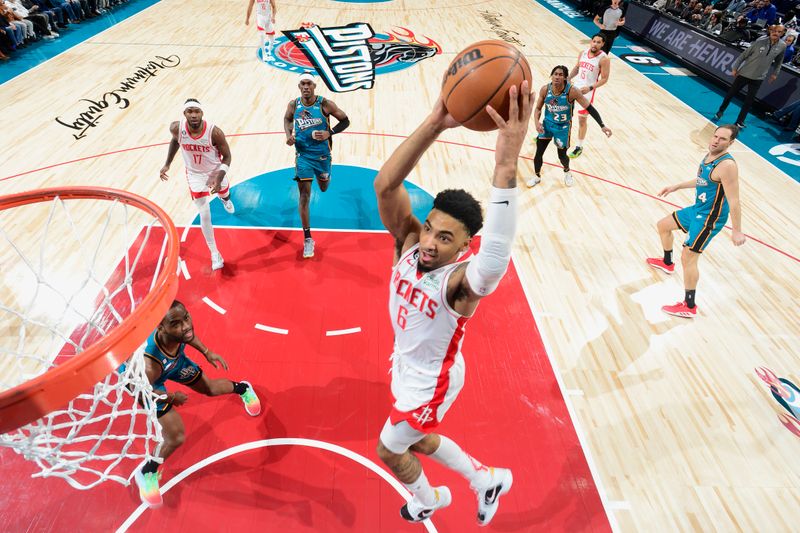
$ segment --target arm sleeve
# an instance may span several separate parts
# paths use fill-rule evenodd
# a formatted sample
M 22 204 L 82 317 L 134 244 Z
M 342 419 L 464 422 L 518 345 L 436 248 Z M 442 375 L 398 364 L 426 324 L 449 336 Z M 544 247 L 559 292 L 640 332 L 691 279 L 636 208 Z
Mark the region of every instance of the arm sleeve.
M 601 128 L 605 127 L 601 117 L 599 113 L 596 109 L 591 103 L 586 109 L 586 110 L 599 125 Z
M 511 255 L 511 248 L 515 234 L 517 219 L 517 188 L 504 189 L 492 187 L 485 223 L 483 230 L 480 250 L 467 266 L 466 271 L 466 279 L 472 291 L 482 297 L 492 293 L 496 288 L 507 270 Z

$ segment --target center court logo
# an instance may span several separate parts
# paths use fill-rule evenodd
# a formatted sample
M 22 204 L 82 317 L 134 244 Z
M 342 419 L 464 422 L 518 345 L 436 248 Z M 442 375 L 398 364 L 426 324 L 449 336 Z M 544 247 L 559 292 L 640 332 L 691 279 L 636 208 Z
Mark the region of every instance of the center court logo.
M 278 69 L 294 72 L 315 70 L 332 92 L 342 92 L 373 88 L 375 76 L 408 68 L 420 61 L 442 53 L 441 45 L 426 37 L 419 38 L 410 30 L 398 27 L 387 33 L 375 33 L 368 23 L 353 23 L 345 26 L 324 28 L 305 22 L 301 29 L 282 32 L 286 36 L 276 39 L 273 54 L 262 58 L 266 63 Z

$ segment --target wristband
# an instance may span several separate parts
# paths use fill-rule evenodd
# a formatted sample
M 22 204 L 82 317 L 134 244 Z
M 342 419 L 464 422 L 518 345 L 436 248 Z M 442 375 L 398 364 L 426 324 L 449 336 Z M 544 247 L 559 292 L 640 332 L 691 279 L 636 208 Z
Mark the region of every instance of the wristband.
M 226 173 L 229 171 L 229 166 L 225 164 L 221 164 L 218 168 L 218 170 L 220 170 Z

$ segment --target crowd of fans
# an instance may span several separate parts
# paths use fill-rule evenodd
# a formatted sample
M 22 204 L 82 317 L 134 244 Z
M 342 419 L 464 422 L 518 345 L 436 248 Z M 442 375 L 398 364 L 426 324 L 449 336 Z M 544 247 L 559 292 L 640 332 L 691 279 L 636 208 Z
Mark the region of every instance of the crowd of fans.
M 10 55 L 37 41 L 55 39 L 71 24 L 79 24 L 84 21 L 101 15 L 116 6 L 129 0 L 0 0 L 0 60 L 8 60 Z
M 777 0 L 774 5 L 771 0 L 755 0 L 750 2 L 744 0 L 643 0 L 644 3 L 709 33 L 716 35 L 721 39 L 732 43 L 745 45 L 766 34 L 766 28 L 776 24 L 782 24 L 786 30 L 785 34 L 782 38 L 787 45 L 783 62 L 800 68 L 800 57 L 794 45 L 800 27 L 797 17 L 797 12 L 800 8 L 800 0 Z

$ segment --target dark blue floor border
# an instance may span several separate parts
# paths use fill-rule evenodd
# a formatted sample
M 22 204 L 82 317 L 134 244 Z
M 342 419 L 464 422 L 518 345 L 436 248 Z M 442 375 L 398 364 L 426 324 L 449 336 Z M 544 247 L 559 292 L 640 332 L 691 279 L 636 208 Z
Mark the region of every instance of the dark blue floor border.
M 710 119 L 718 108 L 725 91 L 714 83 L 697 76 L 671 75 L 661 67 L 685 68 L 664 55 L 652 50 L 647 44 L 633 40 L 623 32 L 614 41 L 612 52 L 616 55 L 651 56 L 657 58 L 660 65 L 652 65 L 627 61 L 625 62 L 650 79 L 703 116 Z M 800 183 L 800 143 L 793 143 L 791 139 L 793 132 L 782 131 L 778 125 L 763 120 L 758 116 L 751 113 L 746 120 L 747 127 L 740 133 L 739 140 L 796 181 Z M 589 37 L 599 31 L 591 19 L 581 14 L 574 5 L 558 0 L 534 0 Z M 726 111 L 720 123 L 734 122 L 740 110 L 739 100 L 734 99 Z M 644 47 L 650 50 L 646 52 L 634 52 L 630 47 Z M 598 107 L 602 111 L 602 99 Z
M 161 0 L 131 0 L 126 3 L 115 7 L 104 14 L 93 19 L 86 20 L 79 24 L 70 24 L 67 29 L 59 30 L 60 38 L 50 41 L 43 40 L 32 44 L 26 48 L 12 53 L 9 60 L 0 63 L 0 84 L 7 82 L 40 64 L 73 47 L 84 42 L 92 37 L 159 2 Z

